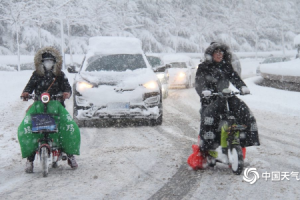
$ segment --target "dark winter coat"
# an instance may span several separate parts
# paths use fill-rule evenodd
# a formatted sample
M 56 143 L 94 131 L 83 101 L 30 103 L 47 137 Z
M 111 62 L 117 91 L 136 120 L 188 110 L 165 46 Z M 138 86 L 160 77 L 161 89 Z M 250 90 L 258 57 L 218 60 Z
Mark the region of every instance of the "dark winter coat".
M 231 64 L 231 54 L 228 47 L 226 45 L 218 43 L 214 43 L 207 48 L 205 52 L 205 61 L 199 65 L 196 75 L 196 90 L 200 97 L 201 98 L 202 91 L 209 90 L 213 93 L 222 92 L 223 89 L 228 88 L 230 82 L 238 89 L 246 85 L 234 70 Z M 224 99 L 215 97 L 216 98 L 202 98 L 201 101 L 202 104 L 201 109 L 201 122 L 199 135 L 201 141 L 200 150 L 204 151 L 217 148 L 220 144 L 220 134 L 219 125 L 220 119 L 219 115 L 224 113 L 226 106 Z M 247 126 L 243 133 L 241 132 L 242 137 L 240 139 L 240 143 L 242 147 L 251 146 L 260 146 L 257 127 L 256 120 L 247 105 L 241 100 L 236 97 L 233 97 L 228 100 L 228 104 L 236 119 L 238 124 L 243 124 Z M 220 49 L 224 52 L 223 59 L 220 63 L 213 62 L 213 53 L 216 49 Z M 205 137 L 207 135 L 214 135 L 213 139 Z
M 62 65 L 62 58 L 59 52 L 59 51 L 52 47 L 46 47 L 39 50 L 34 57 L 35 69 L 29 81 L 25 87 L 23 91 L 24 92 L 32 93 L 34 91 L 35 95 L 39 96 L 44 92 L 46 92 L 49 87 L 55 78 L 57 79 L 55 81 L 49 90 L 50 95 L 55 95 L 60 93 L 67 92 L 72 93 L 71 87 L 65 74 L 61 71 Z M 50 53 L 54 56 L 56 61 L 51 71 L 46 71 L 45 68 L 42 63 L 42 54 L 44 53 Z
M 213 92 L 213 93 L 222 92 L 223 89 L 229 87 L 229 81 L 238 89 L 246 85 L 237 73 L 233 68 L 231 64 L 231 59 L 232 55 L 229 50 L 229 49 L 226 45 L 218 43 L 214 43 L 207 48 L 205 52 L 205 61 L 199 65 L 197 70 L 195 84 L 195 88 L 200 97 L 201 93 L 205 90 L 209 90 Z M 219 48 L 224 52 L 223 59 L 220 63 L 214 62 L 212 58 L 214 50 Z

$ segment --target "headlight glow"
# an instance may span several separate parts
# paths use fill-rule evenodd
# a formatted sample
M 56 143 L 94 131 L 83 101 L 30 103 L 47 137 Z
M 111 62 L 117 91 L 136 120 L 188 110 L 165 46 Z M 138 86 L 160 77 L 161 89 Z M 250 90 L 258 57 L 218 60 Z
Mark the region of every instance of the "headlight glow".
M 159 79 L 163 79 L 164 78 L 164 74 L 157 74 L 157 76 Z
M 80 91 L 91 88 L 94 86 L 92 84 L 85 82 L 78 82 L 77 85 L 77 90 L 82 90 Z
M 180 72 L 178 76 L 181 78 L 185 77 L 187 75 L 185 73 L 181 72 L 181 74 Z
M 154 89 L 158 88 L 158 85 L 156 81 L 152 81 L 148 82 L 142 85 L 146 88 L 149 89 Z
M 156 74 L 157 78 L 161 79 L 165 78 L 165 75 L 163 74 Z

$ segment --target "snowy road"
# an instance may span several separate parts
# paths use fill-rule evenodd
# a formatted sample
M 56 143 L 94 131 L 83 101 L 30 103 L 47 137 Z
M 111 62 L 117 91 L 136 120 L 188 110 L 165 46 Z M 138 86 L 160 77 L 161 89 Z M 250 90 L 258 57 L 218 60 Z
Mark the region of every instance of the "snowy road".
M 251 185 L 243 180 L 243 175 L 233 175 L 230 169 L 225 165 L 219 164 L 214 168 L 197 171 L 190 170 L 186 162 L 187 157 L 192 153 L 191 145 L 195 143 L 199 129 L 199 98 L 194 89 L 171 90 L 170 95 L 164 102 L 164 120 L 162 126 L 152 127 L 102 128 L 81 128 L 81 155 L 77 157 L 79 168 L 73 172 L 65 162 L 61 161 L 58 169 L 50 169 L 48 178 L 43 178 L 39 164 L 35 162 L 34 174 L 25 174 L 24 169 L 26 160 L 21 158 L 16 132 L 18 126 L 29 103 L 24 103 L 17 98 L 30 76 L 30 72 L 8 72 L 19 78 L 17 83 L 11 83 L 13 99 L 9 97 L 9 101 L 2 101 L 0 113 L 1 117 L 0 148 L 1 155 L 0 174 L 0 199 L 36 199 L 40 198 L 57 199 L 199 199 L 300 199 L 299 187 L 300 183 L 300 156 L 299 133 L 300 127 L 300 107 L 295 100 L 300 98 L 300 93 L 283 91 L 269 88 L 263 88 L 252 83 L 256 80 L 245 79 L 253 95 L 241 97 L 250 107 L 257 119 L 261 142 L 261 146 L 247 148 L 246 168 L 255 167 L 260 176 L 256 183 Z M 275 171 L 291 175 L 287 179 L 276 181 L 269 179 L 265 180 L 261 177 L 262 173 L 267 172 L 271 173 Z M 7 73 L 0 73 L 2 80 L 9 83 L 10 79 Z M 72 113 L 72 103 L 70 99 L 67 103 L 67 110 Z M 1 85 L 0 92 L 7 91 L 6 87 Z

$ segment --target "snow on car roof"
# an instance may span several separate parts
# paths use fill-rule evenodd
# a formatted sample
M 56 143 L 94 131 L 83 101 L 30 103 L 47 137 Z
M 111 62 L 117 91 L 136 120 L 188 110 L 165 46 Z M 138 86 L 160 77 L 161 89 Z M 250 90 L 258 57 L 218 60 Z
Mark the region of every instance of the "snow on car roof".
M 99 36 L 97 37 L 91 37 L 89 40 L 89 47 L 88 54 L 117 54 L 143 54 L 142 45 L 142 44 L 140 40 L 136 38 L 126 37 L 105 37 Z
M 89 46 L 84 63 L 82 67 L 83 72 L 86 69 L 89 58 L 94 56 L 97 55 L 106 55 L 127 54 L 141 54 L 145 63 L 147 67 L 147 68 L 151 69 L 151 65 L 148 62 L 144 53 L 142 49 L 142 43 L 139 39 L 131 37 L 116 37 L 102 36 L 98 36 L 96 37 L 91 37 L 89 40 Z
M 165 63 L 180 62 L 187 62 L 191 60 L 192 59 L 188 56 L 181 54 L 171 54 L 163 56 L 163 59 Z

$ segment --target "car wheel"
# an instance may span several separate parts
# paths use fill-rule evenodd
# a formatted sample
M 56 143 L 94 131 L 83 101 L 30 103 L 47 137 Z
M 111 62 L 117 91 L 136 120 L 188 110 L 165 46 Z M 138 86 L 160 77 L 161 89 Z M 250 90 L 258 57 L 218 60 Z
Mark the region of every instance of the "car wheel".
M 162 125 L 163 117 L 162 113 L 156 120 L 156 125 Z
M 190 76 L 190 88 L 193 87 L 192 78 Z
M 163 106 L 162 101 L 159 105 L 159 109 L 160 115 L 156 120 L 156 125 L 162 125 L 163 117 Z
M 159 108 L 159 112 L 160 116 L 156 119 L 151 119 L 149 123 L 151 123 L 148 125 L 153 126 L 158 125 L 162 125 L 163 117 L 163 109 L 162 104 L 161 102 L 158 106 Z
M 188 82 L 186 86 L 186 88 L 188 88 L 192 87 L 191 78 L 192 77 L 189 77 Z
M 187 85 L 186 83 L 185 88 L 189 88 L 190 81 L 188 79 L 187 81 Z
M 75 93 L 76 95 L 75 91 L 76 92 L 74 88 L 73 92 L 74 96 L 73 94 L 73 119 L 78 126 L 79 127 L 84 127 L 84 120 L 78 120 L 77 117 L 78 111 L 78 107 L 76 103 L 75 96 L 76 96 Z
M 164 94 L 163 95 L 163 99 L 166 99 L 168 96 L 168 90 L 165 90 Z
M 78 120 L 77 117 L 76 118 L 78 112 L 76 104 L 75 106 L 74 104 L 73 109 L 73 119 L 79 128 L 80 127 L 84 127 L 84 120 Z M 73 103 L 75 104 L 75 102 Z

